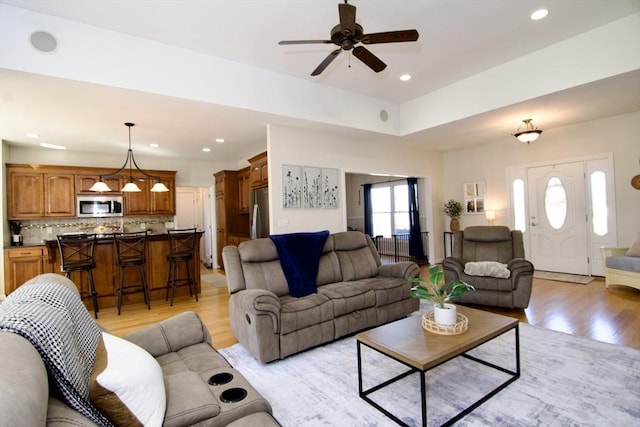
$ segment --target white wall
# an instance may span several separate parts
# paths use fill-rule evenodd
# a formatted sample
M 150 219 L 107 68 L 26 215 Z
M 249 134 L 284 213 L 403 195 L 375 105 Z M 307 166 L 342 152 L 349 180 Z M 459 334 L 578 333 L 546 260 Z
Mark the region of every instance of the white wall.
M 509 197 L 506 176 L 506 167 L 580 158 L 605 153 L 613 153 L 614 158 L 618 245 L 627 246 L 637 231 L 640 231 L 640 191 L 633 189 L 630 184 L 631 177 L 640 174 L 640 111 L 553 129 L 546 129 L 538 140 L 528 145 L 519 141 L 507 134 L 502 140 L 463 149 L 445 152 L 443 156 L 443 176 L 445 197 L 462 200 L 464 182 L 486 181 L 485 209 L 497 211 L 496 225 L 508 225 L 508 203 Z M 462 215 L 461 226 L 486 225 L 488 220 L 482 215 Z
M 438 206 L 442 205 L 442 154 L 422 148 L 409 147 L 400 142 L 398 138 L 374 136 L 348 138 L 328 132 L 270 125 L 268 134 L 270 206 L 271 234 L 305 231 L 314 231 L 326 229 L 332 232 L 346 231 L 346 221 L 347 215 L 345 189 L 345 173 L 366 173 L 370 172 L 412 176 L 425 179 L 426 184 L 421 195 L 422 200 L 432 200 L 436 211 L 426 212 L 428 230 L 432 236 L 441 236 L 443 231 L 441 222 L 431 220 L 440 215 Z M 339 169 L 339 183 L 340 199 L 338 209 L 282 209 L 282 168 L 284 164 L 293 165 L 333 168 Z

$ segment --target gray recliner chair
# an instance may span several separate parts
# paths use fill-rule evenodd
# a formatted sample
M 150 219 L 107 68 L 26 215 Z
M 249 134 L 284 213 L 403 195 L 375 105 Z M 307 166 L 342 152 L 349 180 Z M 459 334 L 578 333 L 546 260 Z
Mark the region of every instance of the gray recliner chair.
M 452 256 L 444 259 L 443 266 L 446 281 L 462 280 L 474 286 L 476 290 L 464 294 L 458 301 L 463 303 L 467 303 L 512 308 L 526 308 L 529 303 L 532 287 L 534 268 L 531 262 L 525 259 L 522 233 L 518 230 L 512 230 L 504 226 L 475 226 L 454 232 Z M 505 264 L 509 272 L 509 278 L 494 277 L 490 275 L 473 275 L 465 273 L 465 264 L 469 262 L 482 262 L 491 261 Z

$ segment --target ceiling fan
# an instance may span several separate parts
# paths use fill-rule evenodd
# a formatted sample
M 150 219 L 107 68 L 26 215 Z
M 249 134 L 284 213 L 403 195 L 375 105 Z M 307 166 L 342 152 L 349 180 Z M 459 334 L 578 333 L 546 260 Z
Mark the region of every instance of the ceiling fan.
M 328 55 L 311 74 L 311 76 L 316 76 L 322 73 L 327 67 L 338 55 L 343 50 L 353 50 L 353 55 L 374 71 L 379 72 L 386 68 L 386 64 L 362 45 L 358 45 L 359 43 L 366 44 L 394 43 L 399 42 L 412 42 L 417 41 L 419 35 L 416 29 L 365 34 L 362 26 L 356 23 L 356 7 L 347 3 L 347 0 L 342 4 L 338 4 L 340 23 L 332 28 L 330 40 L 300 40 L 280 41 L 278 45 L 305 44 L 328 44 L 332 43 L 340 47 Z

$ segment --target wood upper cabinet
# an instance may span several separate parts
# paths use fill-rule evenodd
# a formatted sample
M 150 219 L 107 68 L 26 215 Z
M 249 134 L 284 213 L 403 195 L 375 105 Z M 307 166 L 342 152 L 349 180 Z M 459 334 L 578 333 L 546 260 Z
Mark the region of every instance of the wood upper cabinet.
M 8 295 L 28 280 L 36 276 L 45 272 L 45 254 L 46 249 L 43 245 L 36 247 L 16 247 L 4 250 L 4 268 L 5 272 L 4 289 L 4 294 Z
M 250 168 L 246 168 L 239 171 L 237 176 L 238 180 L 238 187 L 239 213 L 244 214 L 249 213 L 250 205 L 249 194 L 251 190 L 250 179 Z
M 128 192 L 124 193 L 124 197 L 125 215 L 147 215 L 150 210 L 150 188 L 149 181 L 135 181 L 136 185 L 142 190 L 139 192 Z
M 268 186 L 268 171 L 267 152 L 264 152 L 249 159 L 248 160 L 250 164 L 250 170 L 251 188 L 259 188 L 263 187 Z
M 125 182 L 125 176 L 111 177 L 103 180 L 114 191 L 107 193 L 97 193 L 89 190 L 102 174 L 114 173 L 113 169 L 101 168 L 45 165 L 6 164 L 7 186 L 7 217 L 12 220 L 54 217 L 61 218 L 71 218 L 76 216 L 76 194 L 104 195 L 109 194 L 123 194 L 120 190 Z M 125 215 L 175 215 L 175 171 L 144 171 L 160 178 L 170 191 L 161 193 L 153 193 L 149 191 L 153 183 L 149 180 L 135 181 L 142 191 L 138 193 L 126 193 L 125 198 Z
M 83 175 L 76 175 L 76 190 L 77 194 L 90 194 L 94 195 L 97 193 L 94 191 L 89 190 L 99 179 L 99 175 Z M 121 190 L 122 186 L 121 180 L 118 176 L 113 178 L 103 178 L 103 182 L 105 182 L 113 191 L 108 194 L 122 194 L 120 190 Z
M 175 215 L 175 180 L 172 178 L 162 177 L 161 180 L 169 190 L 168 192 L 151 192 L 150 190 L 154 183 L 153 181 L 145 180 L 135 182 L 141 190 L 140 192 L 130 193 L 125 193 L 125 197 L 124 201 L 125 207 L 125 215 Z
M 9 219 L 27 219 L 49 217 L 75 217 L 75 174 L 62 171 L 58 173 L 55 169 L 43 170 L 26 165 L 13 165 L 7 164 L 7 213 Z
M 45 216 L 50 217 L 75 217 L 75 175 L 71 174 L 54 174 L 46 173 L 44 176 L 44 182 Z

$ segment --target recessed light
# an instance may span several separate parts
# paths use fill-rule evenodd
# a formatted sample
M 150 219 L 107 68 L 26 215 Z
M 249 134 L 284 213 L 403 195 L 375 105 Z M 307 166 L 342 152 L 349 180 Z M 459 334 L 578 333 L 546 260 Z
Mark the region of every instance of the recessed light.
M 404 74 L 400 76 L 400 80 L 403 81 L 408 81 L 412 78 L 410 74 Z
M 152 143 L 148 145 L 150 145 L 150 147 L 154 148 L 158 148 L 159 146 L 160 145 L 156 143 Z
M 30 132 L 26 134 L 27 137 L 32 138 L 39 138 L 39 134 L 31 132 Z
M 223 143 L 226 141 L 222 138 L 217 138 L 214 140 L 218 143 Z
M 40 143 L 39 145 L 44 148 L 54 149 L 59 150 L 66 150 L 66 147 L 64 146 L 46 143 Z
M 549 13 L 547 9 L 539 9 L 532 13 L 530 17 L 533 20 L 539 20 L 545 18 L 548 14 Z
M 211 150 L 211 149 L 206 147 L 201 149 L 203 150 L 201 151 L 206 152 L 210 152 Z

